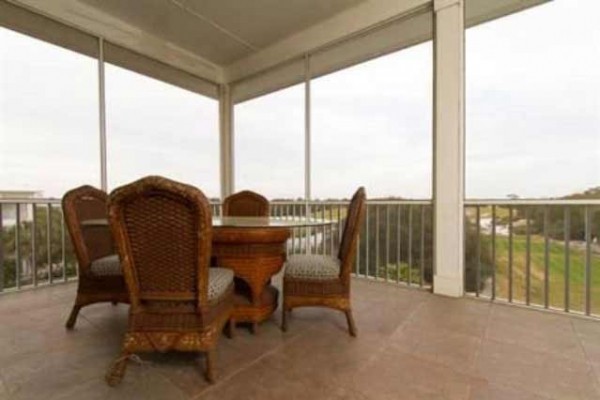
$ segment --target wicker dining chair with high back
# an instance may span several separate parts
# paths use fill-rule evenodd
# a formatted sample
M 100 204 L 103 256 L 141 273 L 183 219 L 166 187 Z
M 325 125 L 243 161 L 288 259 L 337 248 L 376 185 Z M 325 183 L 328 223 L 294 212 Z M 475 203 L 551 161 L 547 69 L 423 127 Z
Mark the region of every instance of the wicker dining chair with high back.
M 129 298 L 126 288 L 118 256 L 115 249 L 109 226 L 106 224 L 108 195 L 103 191 L 88 185 L 84 185 L 69 191 L 64 195 L 62 201 L 65 223 L 70 236 L 78 263 L 78 287 L 75 303 L 66 324 L 67 329 L 72 329 L 75 325 L 78 314 L 81 308 L 87 305 L 100 302 L 129 302 Z M 104 222 L 99 224 L 93 224 L 94 221 Z
M 352 313 L 350 297 L 351 271 L 356 255 L 357 242 L 366 211 L 366 195 L 364 187 L 360 187 L 353 196 L 349 206 L 347 216 L 337 257 L 333 257 L 325 255 L 292 255 L 286 263 L 283 284 L 282 330 L 287 331 L 287 313 L 296 307 L 315 306 L 326 307 L 342 311 L 346 316 L 350 336 L 356 336 L 356 328 Z
M 263 196 L 250 190 L 245 190 L 228 196 L 223 203 L 223 216 L 240 217 L 269 217 L 269 201 Z
M 114 190 L 109 198 L 109 213 L 110 223 L 121 260 L 131 303 L 128 327 L 124 337 L 121 353 L 110 368 L 106 377 L 108 385 L 117 385 L 124 375 L 129 355 L 140 352 L 165 352 L 169 351 L 206 352 L 206 380 L 214 382 L 214 352 L 223 327 L 231 319 L 233 308 L 233 272 L 223 268 L 210 268 L 212 229 L 212 220 L 210 204 L 204 194 L 197 188 L 160 177 L 150 176 Z
M 270 212 L 270 205 L 268 199 L 258 193 L 248 190 L 244 190 L 226 197 L 223 202 L 223 216 L 228 217 L 268 217 Z M 252 296 L 250 287 L 254 282 L 258 285 L 262 284 L 263 275 L 251 264 L 242 265 L 238 263 L 236 270 L 235 286 L 238 300 L 242 298 L 252 303 L 252 297 L 254 297 L 254 301 L 258 301 L 259 296 Z M 258 323 L 253 321 L 250 325 L 251 331 L 256 334 L 258 331 Z

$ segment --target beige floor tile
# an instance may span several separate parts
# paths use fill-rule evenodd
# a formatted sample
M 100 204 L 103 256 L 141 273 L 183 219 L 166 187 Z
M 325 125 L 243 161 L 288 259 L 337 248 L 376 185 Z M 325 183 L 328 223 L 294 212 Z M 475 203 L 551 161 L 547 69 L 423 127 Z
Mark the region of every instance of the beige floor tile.
M 572 326 L 570 317 L 550 313 L 507 306 L 498 305 L 493 307 L 485 337 L 498 341 L 522 346 L 529 349 L 552 353 L 573 359 L 577 361 L 585 362 L 585 356 L 576 333 Z
M 551 400 L 547 397 L 545 397 L 520 389 L 512 388 L 504 385 L 492 384 L 488 382 L 480 383 L 472 385 L 469 394 L 469 400 Z
M 390 344 L 401 351 L 412 355 L 423 360 L 441 364 L 462 372 L 468 372 L 473 366 L 480 347 L 481 341 L 480 337 L 449 331 L 444 329 L 428 330 L 415 329 L 410 323 L 403 329 L 398 331 L 390 337 Z
M 590 366 L 586 363 L 559 356 L 552 353 L 541 352 L 517 345 L 488 339 L 484 339 L 475 365 L 474 374 L 482 377 L 495 384 L 506 385 L 552 398 L 567 400 L 568 399 L 600 399 L 597 382 Z

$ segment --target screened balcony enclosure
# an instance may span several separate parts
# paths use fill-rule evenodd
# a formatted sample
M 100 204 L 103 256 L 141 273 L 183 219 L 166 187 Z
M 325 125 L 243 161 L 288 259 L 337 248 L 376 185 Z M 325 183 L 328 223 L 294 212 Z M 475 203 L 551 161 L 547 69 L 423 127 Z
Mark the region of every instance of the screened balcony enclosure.
M 0 349 L 0 399 L 56 398 L 297 399 L 600 399 L 600 30 L 594 16 L 600 9 L 594 0 L 320 0 L 291 1 L 155 0 L 141 3 L 113 0 L 0 0 Z M 287 258 L 296 255 L 338 256 L 353 191 L 364 185 L 368 198 L 351 271 L 351 298 L 359 336 L 347 337 L 343 316 L 329 309 L 300 308 L 289 315 L 289 330 L 281 332 L 281 306 L 255 331 L 239 325 L 234 338 L 219 338 L 216 382 L 212 386 L 202 379 L 202 355 L 170 353 L 133 356 L 122 384 L 111 389 L 103 379 L 127 328 L 129 306 L 100 303 L 82 309 L 74 331 L 63 328 L 76 294 L 79 270 L 60 201 L 65 192 L 80 185 L 91 185 L 108 192 L 148 175 L 162 176 L 200 188 L 209 200 L 212 216 L 224 217 L 223 199 L 245 189 L 268 197 L 271 220 L 327 220 L 328 224 L 293 227 L 284 248 Z M 273 276 L 272 284 L 282 292 L 283 270 Z

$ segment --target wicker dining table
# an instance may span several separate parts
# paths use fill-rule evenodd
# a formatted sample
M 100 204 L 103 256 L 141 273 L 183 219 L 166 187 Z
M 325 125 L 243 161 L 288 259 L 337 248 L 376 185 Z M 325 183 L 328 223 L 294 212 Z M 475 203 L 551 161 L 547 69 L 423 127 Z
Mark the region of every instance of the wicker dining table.
M 302 217 L 287 218 L 283 217 L 220 217 L 214 216 L 212 220 L 213 228 L 212 251 L 213 265 L 233 269 L 236 279 L 235 309 L 234 314 L 236 322 L 250 323 L 254 331 L 259 323 L 269 318 L 277 308 L 278 300 L 278 290 L 271 282 L 271 278 L 281 270 L 285 262 L 288 248 L 287 242 L 291 235 L 293 229 L 320 227 L 337 223 L 331 220 Z M 108 226 L 108 221 L 104 219 L 82 221 L 82 226 Z

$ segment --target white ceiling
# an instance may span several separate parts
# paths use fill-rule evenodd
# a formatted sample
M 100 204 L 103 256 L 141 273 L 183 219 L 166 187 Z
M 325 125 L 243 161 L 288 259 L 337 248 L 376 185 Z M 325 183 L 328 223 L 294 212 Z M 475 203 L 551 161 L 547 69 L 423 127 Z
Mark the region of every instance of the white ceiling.
M 245 0 L 152 0 L 134 1 L 112 0 L 71 0 L 90 6 L 86 11 L 90 17 L 94 16 L 99 18 L 108 15 L 140 29 L 146 33 L 193 53 L 217 65 L 227 65 L 294 33 L 317 23 L 364 0 Z
M 433 0 L 0 0 L 2 2 L 14 4 L 97 37 L 102 37 L 107 42 L 120 46 L 215 83 L 236 82 L 320 48 L 386 23 L 408 13 L 431 6 Z M 467 22 L 479 23 L 548 0 L 467 0 Z M 38 32 L 38 37 L 43 37 L 45 32 Z
M 233 63 L 260 51 L 277 42 L 324 21 L 367 0 L 8 0 L 12 2 L 102 38 L 108 41 L 172 64 L 213 81 L 223 81 L 220 70 Z

